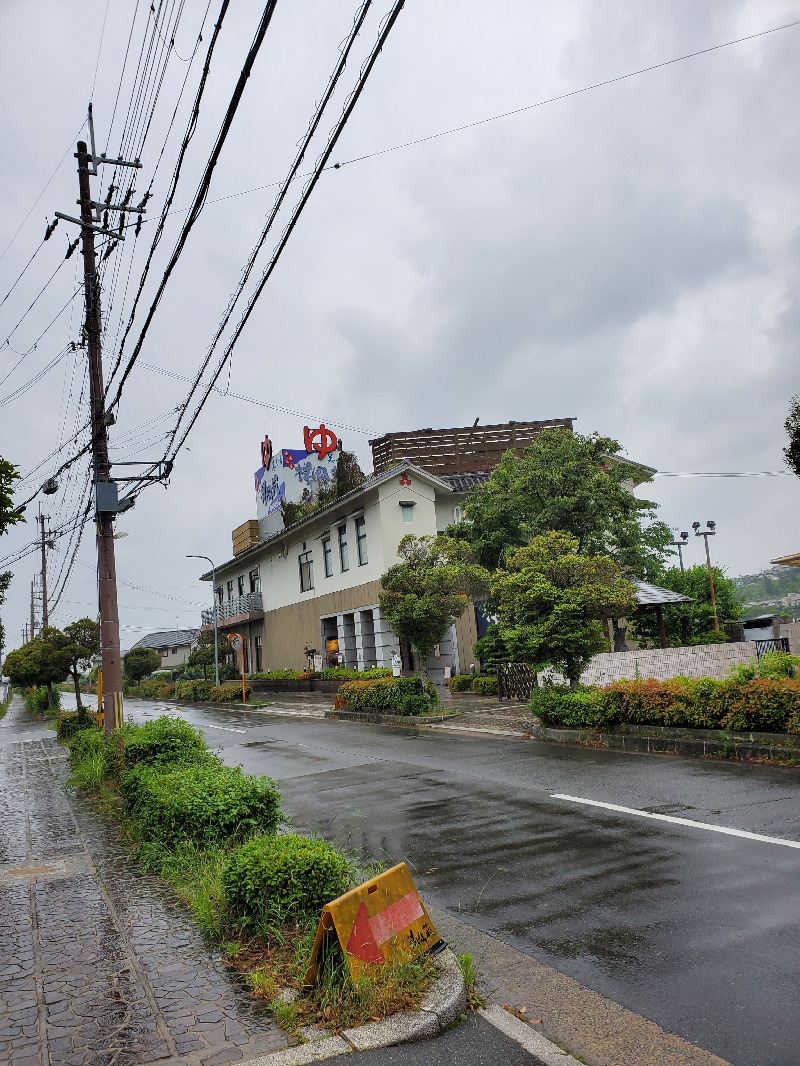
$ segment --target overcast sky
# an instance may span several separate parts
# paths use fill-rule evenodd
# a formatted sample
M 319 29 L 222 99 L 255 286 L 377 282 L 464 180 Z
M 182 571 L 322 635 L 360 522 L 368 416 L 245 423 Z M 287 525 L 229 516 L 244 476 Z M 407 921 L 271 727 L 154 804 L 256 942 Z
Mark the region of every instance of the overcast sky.
M 369 436 L 395 430 L 574 416 L 577 430 L 615 436 L 631 457 L 664 471 L 781 471 L 787 401 L 799 388 L 796 353 L 800 331 L 798 26 L 431 141 L 350 164 L 323 176 L 220 381 L 233 391 L 351 428 L 340 433 L 370 469 Z M 517 108 L 800 18 L 800 2 L 713 0 L 494 0 L 408 0 L 335 153 L 341 162 Z M 92 94 L 99 151 L 105 148 L 136 0 L 110 0 L 98 59 L 106 0 L 7 2 L 0 4 L 0 48 L 5 84 L 0 251 L 8 244 L 65 152 L 62 165 L 0 263 L 0 300 L 35 250 L 54 211 L 77 212 L 74 142 Z M 151 630 L 199 624 L 199 604 L 210 592 L 189 552 L 229 558 L 231 529 L 255 515 L 253 476 L 265 432 L 278 446 L 301 447 L 304 419 L 217 394 L 206 406 L 166 488 L 153 486 L 118 523 L 117 564 L 123 648 Z M 280 180 L 287 168 L 353 19 L 355 0 L 280 2 L 212 182 L 210 201 Z M 274 198 L 274 187 L 208 204 L 195 227 L 142 350 L 143 363 L 191 375 L 202 357 Z M 657 478 L 645 491 L 676 530 L 715 519 L 714 558 L 732 574 L 757 571 L 776 555 L 800 551 L 800 486 L 795 478 Z M 70 353 L 23 396 L 0 408 L 0 453 L 27 472 L 60 446 L 60 453 L 29 479 L 33 486 L 70 453 L 67 441 L 86 417 L 80 401 L 85 352 Z M 223 28 L 204 105 L 175 203 L 189 205 L 257 23 L 262 4 L 233 0 Z M 186 384 L 138 366 L 126 386 L 113 439 L 117 461 L 158 457 L 170 411 L 184 400 Z M 136 184 L 140 194 L 151 178 L 208 0 L 187 0 Z M 107 365 L 112 363 L 154 227 L 150 222 L 109 260 L 103 291 Z M 61 270 L 0 353 L 0 379 L 6 376 L 76 289 L 77 253 Z M 76 227 L 61 223 L 0 311 L 0 339 L 5 339 L 58 264 Z M 81 330 L 80 297 L 0 386 L 0 401 L 33 377 Z M 96 610 L 92 527 L 53 620 L 60 625 Z M 155 184 L 149 214 L 159 212 L 217 10 L 214 0 Z M 19 643 L 36 558 L 18 562 L 4 615 L 9 649 Z M 55 526 L 74 515 L 86 468 L 78 466 L 56 496 L 41 499 Z M 143 298 L 148 302 L 185 216 L 172 215 Z M 383 0 L 366 24 L 347 77 L 353 79 L 390 4 Z M 36 535 L 32 520 L 2 538 L 0 557 L 19 549 Z M 130 61 L 108 150 L 115 154 L 131 90 Z M 142 0 L 130 51 L 140 46 L 148 3 Z M 702 561 L 702 541 L 692 539 L 686 561 Z M 50 562 L 57 574 L 67 543 L 62 537 Z M 99 199 L 105 195 L 109 174 L 92 182 Z M 324 128 L 339 115 L 341 92 Z

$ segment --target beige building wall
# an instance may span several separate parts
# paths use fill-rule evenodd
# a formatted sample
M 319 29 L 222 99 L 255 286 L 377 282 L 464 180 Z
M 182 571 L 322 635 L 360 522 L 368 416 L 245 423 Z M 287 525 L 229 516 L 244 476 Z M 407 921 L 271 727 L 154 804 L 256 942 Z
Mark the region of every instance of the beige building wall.
M 481 668 L 474 654 L 473 647 L 478 638 L 477 624 L 474 606 L 471 603 L 455 624 L 457 652 L 457 667 L 459 673 L 464 674 L 469 672 L 470 665 L 474 663 L 477 673 Z

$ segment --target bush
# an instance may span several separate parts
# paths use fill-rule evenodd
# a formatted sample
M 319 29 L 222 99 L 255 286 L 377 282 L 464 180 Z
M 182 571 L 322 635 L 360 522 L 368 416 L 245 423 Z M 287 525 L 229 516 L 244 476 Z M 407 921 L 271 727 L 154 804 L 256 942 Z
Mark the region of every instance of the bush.
M 300 923 L 305 919 L 317 917 L 324 905 L 344 894 L 353 884 L 353 867 L 349 860 L 324 840 L 292 835 L 257 837 L 243 845 L 234 852 L 223 873 L 223 884 L 226 900 L 232 912 L 246 921 L 257 919 L 266 914 L 273 919 Z
M 476 675 L 473 681 L 473 691 L 478 694 L 486 696 L 496 696 L 498 691 L 498 681 L 495 675 L 486 674 Z
M 250 676 L 250 680 L 296 680 L 301 678 L 301 673 L 291 669 L 284 669 L 252 674 Z M 303 676 L 308 677 L 307 672 Z
M 242 696 L 242 686 L 240 682 L 239 684 L 223 684 L 218 687 L 213 684 L 210 688 L 210 700 L 213 702 L 241 702 Z M 249 698 L 252 692 L 252 688 L 245 683 L 245 699 Z
M 52 707 L 49 706 L 48 699 L 48 691 L 46 687 L 41 687 L 29 688 L 25 690 L 24 700 L 26 708 L 33 713 L 39 715 L 53 715 L 57 713 L 60 705 L 60 693 L 58 688 L 54 687 L 53 692 L 53 698 L 54 702 Z
M 448 685 L 451 692 L 461 692 L 472 691 L 474 676 L 466 673 L 465 675 L 453 675 L 449 680 Z
M 378 678 L 391 677 L 392 673 L 391 668 L 387 668 L 377 667 L 362 671 L 345 667 L 331 667 L 323 670 L 318 676 L 324 680 L 355 680 L 360 679 L 369 680 Z
M 211 760 L 187 765 L 156 766 L 141 764 L 122 775 L 121 789 L 128 802 L 128 813 L 146 833 L 149 840 L 172 848 L 189 839 L 201 846 L 220 846 L 231 841 L 243 840 L 255 833 L 275 832 L 281 818 L 281 796 L 272 779 L 244 774 L 240 767 L 229 767 Z
M 185 680 L 178 682 L 175 686 L 175 696 L 180 699 L 186 700 L 203 701 L 207 701 L 211 699 L 211 690 L 215 687 L 211 682 L 198 679 L 196 680 Z
M 778 680 L 785 677 L 794 678 L 798 677 L 798 666 L 800 666 L 800 657 L 785 652 L 771 651 L 766 653 L 755 663 L 738 664 L 730 669 L 728 676 L 730 680 L 749 681 L 758 678 L 764 678 Z
M 114 737 L 118 754 L 117 760 L 120 770 L 129 770 L 141 763 L 150 766 L 162 766 L 178 763 L 192 763 L 213 758 L 204 740 L 202 731 L 194 728 L 183 719 L 164 715 L 141 726 L 127 725 L 118 730 Z
M 545 685 L 534 691 L 530 708 L 545 724 L 598 729 L 610 727 L 618 723 L 729 730 L 741 732 L 755 731 L 800 733 L 800 680 L 784 677 L 779 679 L 727 680 L 675 678 L 662 682 L 649 679 L 616 682 L 602 688 L 584 687 L 572 690 L 564 686 Z
M 421 677 L 387 677 L 370 680 L 361 680 L 346 682 L 340 688 L 339 695 L 343 704 L 354 710 L 371 710 L 392 712 L 403 715 L 419 715 L 429 712 L 438 701 L 438 696 L 432 682 L 428 681 L 427 689 L 423 690 Z
M 163 679 L 157 679 L 149 681 L 142 682 L 135 692 L 143 698 L 150 700 L 156 700 L 169 699 L 173 697 L 175 693 L 175 685 Z
M 78 732 L 89 729 L 96 729 L 96 720 L 93 715 L 88 709 L 84 708 L 84 713 L 79 716 L 78 711 L 74 711 L 62 712 L 59 716 L 57 726 L 57 736 L 59 740 L 64 740 L 68 739 Z

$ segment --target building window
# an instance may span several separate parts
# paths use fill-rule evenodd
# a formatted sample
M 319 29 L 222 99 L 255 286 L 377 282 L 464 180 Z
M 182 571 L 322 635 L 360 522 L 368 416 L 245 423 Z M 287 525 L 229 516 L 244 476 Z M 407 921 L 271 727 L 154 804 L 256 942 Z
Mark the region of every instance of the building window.
M 244 595 L 245 589 L 245 580 L 244 575 L 240 575 L 237 580 L 238 590 L 238 596 L 241 597 Z
M 338 530 L 340 565 L 342 573 L 349 570 L 349 557 L 346 525 L 342 525 Z
M 255 657 L 256 673 L 261 673 L 263 668 L 262 653 L 262 636 L 256 636 L 255 641 Z
M 226 585 L 227 597 L 229 601 L 233 599 L 233 586 L 234 588 L 233 580 L 229 580 Z
M 252 593 L 258 593 L 261 591 L 260 586 L 260 576 L 259 569 L 257 568 L 249 572 L 249 591 Z
M 223 588 L 221 585 L 216 587 L 215 592 L 216 598 L 219 605 L 221 606 L 223 602 Z
M 324 573 L 325 577 L 331 577 L 333 574 L 333 568 L 331 542 L 329 537 L 322 540 L 322 547 L 324 567 Z
M 365 520 L 363 516 L 357 518 L 355 522 L 357 545 L 358 562 L 360 566 L 367 564 L 368 560 L 366 531 L 365 526 Z
M 414 520 L 414 510 L 415 504 L 412 502 L 401 502 L 400 505 L 402 517 L 402 521 L 405 523 L 412 523 Z
M 178 647 L 174 647 L 170 650 L 173 655 L 177 655 L 179 653 L 179 649 Z
M 250 670 L 249 663 L 249 644 L 247 640 L 244 640 L 242 645 L 243 665 L 244 674 L 249 674 Z
M 463 511 L 461 506 L 455 506 L 453 514 L 454 522 L 457 523 L 461 522 L 463 518 Z
M 309 550 L 299 555 L 300 591 L 303 592 L 313 590 L 314 586 L 313 581 L 313 565 L 312 554 Z
M 169 649 L 160 649 L 160 654 L 162 658 L 166 658 L 169 654 Z

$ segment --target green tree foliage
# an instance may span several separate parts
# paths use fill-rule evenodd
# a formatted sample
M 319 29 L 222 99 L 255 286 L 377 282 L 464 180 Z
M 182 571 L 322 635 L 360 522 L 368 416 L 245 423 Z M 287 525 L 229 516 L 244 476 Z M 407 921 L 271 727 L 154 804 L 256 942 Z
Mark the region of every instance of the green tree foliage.
M 100 652 L 100 637 L 99 624 L 91 618 L 83 618 L 64 627 L 63 634 L 67 641 L 62 648 L 62 654 L 67 658 L 69 671 L 73 681 L 79 718 L 83 718 L 85 709 L 82 704 L 80 688 L 80 674 L 90 666 L 93 658 Z
M 123 657 L 123 668 L 125 676 L 128 680 L 138 683 L 144 678 L 152 674 L 161 665 L 161 658 L 156 650 L 148 648 L 134 648 Z
M 213 629 L 203 630 L 198 634 L 197 645 L 191 652 L 187 661 L 188 667 L 201 667 L 203 671 L 203 679 L 207 680 L 207 669 L 215 663 L 214 647 L 214 633 Z M 230 647 L 224 642 L 218 642 L 218 661 L 222 664 L 230 653 Z
M 363 484 L 366 478 L 354 453 L 341 451 L 337 465 L 336 478 L 326 487 L 322 487 L 316 495 L 306 488 L 299 503 L 292 503 L 285 500 L 281 500 L 281 509 L 284 525 L 288 526 L 315 513 L 322 507 L 327 505 Z
M 623 575 L 619 566 L 608 555 L 579 555 L 580 543 L 576 536 L 562 532 L 550 532 L 535 537 L 528 547 L 520 548 L 509 558 L 506 569 L 494 573 L 491 584 L 491 596 L 497 612 L 499 633 L 515 661 L 528 663 L 537 671 L 549 666 L 565 674 L 572 687 L 576 686 L 582 672 L 593 656 L 609 649 L 602 621 L 607 618 L 628 615 L 636 605 L 635 588 Z
M 464 542 L 441 536 L 435 538 L 406 535 L 400 542 L 397 550 L 401 561 L 388 569 L 381 579 L 379 598 L 380 605 L 395 635 L 410 642 L 418 651 L 421 677 L 427 681 L 427 663 L 436 645 L 444 639 L 450 626 L 461 616 L 471 600 L 484 597 L 488 589 L 489 574 L 476 560 L 472 550 Z
M 0 607 L 5 603 L 5 595 L 11 582 L 12 576 L 12 572 L 4 572 L 0 574 Z M 2 665 L 2 653 L 5 646 L 5 633 L 2 621 L 0 617 L 0 668 Z M 4 672 L 0 669 L 0 676 Z
M 785 462 L 796 475 L 800 477 L 800 395 L 795 395 L 790 402 L 789 412 L 784 424 L 784 427 L 789 438 L 789 444 L 784 450 Z
M 536 536 L 557 529 L 575 536 L 579 555 L 607 554 L 638 578 L 654 580 L 669 552 L 667 546 L 673 537 L 667 525 L 655 519 L 656 503 L 637 498 L 629 489 L 630 481 L 649 481 L 646 470 L 622 459 L 620 442 L 596 433 L 586 437 L 553 427 L 540 432 L 521 458 L 507 451 L 487 482 L 472 494 L 464 507 L 467 520 L 447 531 L 471 544 L 480 563 L 493 571 L 513 549 L 528 544 Z
M 69 657 L 65 650 L 69 642 L 67 638 L 57 629 L 49 627 L 43 630 L 40 635 L 19 648 L 9 653 L 5 660 L 4 671 L 14 684 L 22 687 L 39 686 L 47 688 L 48 697 L 48 707 L 53 708 L 57 702 L 53 686 L 66 680 L 69 675 L 70 668 Z
M 487 627 L 486 635 L 474 644 L 473 650 L 475 655 L 481 662 L 483 670 L 490 673 L 496 673 L 498 665 L 511 662 L 511 654 L 500 632 L 500 628 L 495 622 Z
M 721 639 L 714 629 L 714 615 L 707 567 L 703 563 L 685 569 L 685 574 L 677 567 L 664 570 L 659 577 L 659 585 L 692 598 L 694 602 L 687 604 L 665 605 L 662 610 L 669 646 L 700 645 Z M 743 610 L 735 582 L 725 576 L 719 568 L 712 567 L 718 615 L 720 626 L 738 619 Z M 636 639 L 655 647 L 660 646 L 657 621 L 653 612 L 641 612 L 630 620 Z
M 6 532 L 9 526 L 24 520 L 23 515 L 13 508 L 12 493 L 14 482 L 20 479 L 19 469 L 0 455 L 0 535 Z

